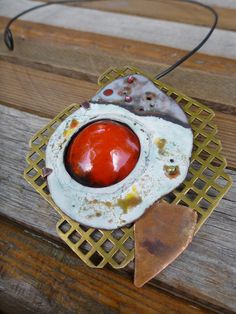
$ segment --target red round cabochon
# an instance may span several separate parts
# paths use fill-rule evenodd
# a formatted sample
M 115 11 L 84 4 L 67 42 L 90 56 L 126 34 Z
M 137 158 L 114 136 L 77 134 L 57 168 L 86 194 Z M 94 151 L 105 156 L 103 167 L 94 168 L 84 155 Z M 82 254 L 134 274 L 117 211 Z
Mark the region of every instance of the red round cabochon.
M 77 133 L 71 140 L 66 150 L 64 159 L 66 168 L 70 175 L 78 182 L 86 186 L 93 187 L 105 187 L 113 185 L 121 181 L 129 175 L 129 174 L 134 168 L 140 156 L 140 143 L 136 134 L 127 126 L 119 122 L 108 120 L 101 120 L 90 124 Z

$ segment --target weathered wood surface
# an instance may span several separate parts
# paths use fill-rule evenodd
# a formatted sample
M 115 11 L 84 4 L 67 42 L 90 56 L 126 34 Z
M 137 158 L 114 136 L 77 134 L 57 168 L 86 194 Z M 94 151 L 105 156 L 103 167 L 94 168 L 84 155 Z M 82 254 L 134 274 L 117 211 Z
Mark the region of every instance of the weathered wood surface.
M 186 295 L 192 300 L 197 299 L 204 304 L 210 304 L 219 308 L 236 309 L 235 294 L 233 287 L 236 280 L 235 272 L 236 246 L 235 224 L 236 218 L 235 206 L 236 198 L 236 172 L 227 170 L 232 176 L 235 183 L 233 188 L 223 200 L 207 222 L 199 232 L 186 252 L 157 277 L 152 283 L 153 285 L 168 287 L 168 290 Z M 1 122 L 0 134 L 3 142 L 0 146 L 1 166 L 0 197 L 0 201 L 2 205 L 0 209 L 1 214 L 20 223 L 28 228 L 32 228 L 36 231 L 47 236 L 59 240 L 55 230 L 55 225 L 58 219 L 58 215 L 23 179 L 22 174 L 25 164 L 25 155 L 28 149 L 28 140 L 35 132 L 48 122 L 48 119 L 43 118 L 7 107 L 1 106 L 0 116 Z M 128 266 L 125 271 L 133 271 L 132 266 Z
M 19 22 L 11 28 L 13 29 L 16 46 L 14 53 L 9 52 L 0 39 L 1 59 L 5 59 L 12 62 L 42 69 L 52 72 L 90 81 L 96 83 L 97 77 L 112 65 L 120 67 L 131 64 L 140 68 L 150 73 L 156 74 L 168 65 L 172 64 L 185 53 L 184 51 L 177 49 L 111 37 L 98 34 L 94 34 L 60 28 L 27 22 Z M 236 112 L 236 91 L 235 87 L 236 69 L 236 60 L 219 57 L 197 54 L 170 75 L 163 78 L 164 82 L 177 88 L 192 97 L 200 99 L 209 103 L 216 109 L 224 110 L 228 112 Z M 0 17 L 0 25 L 5 25 L 6 19 Z
M 0 78 L 0 91 L 2 103 L 17 107 L 19 109 L 48 117 L 53 117 L 71 103 L 80 103 L 91 98 L 97 90 L 98 88 L 97 84 L 89 82 L 83 79 L 77 79 L 43 71 L 34 69 L 24 66 L 8 63 L 4 61 L 0 61 L 0 70 L 2 74 L 2 78 Z M 229 166 L 236 166 L 236 161 L 235 157 L 236 151 L 236 143 L 234 139 L 236 131 L 236 116 L 222 113 L 216 110 L 216 116 L 214 120 L 218 127 L 219 131 L 219 135 L 221 139 L 223 147 L 223 152 L 228 161 Z
M 101 35 L 86 33 L 27 22 L 18 22 L 13 28 L 16 44 L 15 52 L 9 52 L 0 40 L 0 44 L 1 58 L 15 63 L 38 68 L 51 72 L 85 80 L 96 83 L 97 77 L 112 64 L 112 65 L 120 67 L 128 64 L 132 64 L 151 73 L 157 72 L 167 65 L 169 65 L 176 61 L 185 51 L 154 45 L 149 45 Z M 227 112 L 236 112 L 236 91 L 235 87 L 236 67 L 236 60 L 227 59 L 220 57 L 212 57 L 201 54 L 197 54 L 170 75 L 163 79 L 167 83 L 178 88 L 190 96 L 201 99 L 215 109 Z M 6 23 L 6 18 L 0 18 L 0 27 Z M 27 39 L 27 46 L 25 43 Z
M 117 313 L 200 313 L 204 311 L 193 307 L 188 303 L 160 292 L 157 287 L 222 313 L 236 311 L 236 272 L 235 268 L 236 242 L 235 230 L 236 160 L 236 67 L 235 52 L 236 24 L 235 16 L 236 6 L 234 0 L 206 0 L 201 2 L 213 4 L 221 16 L 216 34 L 200 52 L 162 80 L 202 102 L 216 111 L 215 122 L 218 126 L 224 154 L 227 159 L 234 185 L 196 237 L 186 252 L 143 290 L 135 290 L 131 283 L 133 271 L 132 264 L 119 274 L 106 270 L 90 270 L 61 243 L 55 231 L 58 216 L 22 178 L 29 138 L 53 116 L 71 103 L 89 99 L 97 89 L 97 77 L 111 65 L 119 67 L 129 64 L 154 74 L 177 60 L 190 45 L 194 45 L 207 29 L 200 26 L 210 25 L 210 16 L 202 11 L 190 6 L 172 1 L 136 0 L 94 1 L 81 4 L 85 9 L 69 7 L 56 7 L 28 15 L 28 21 L 19 21 L 12 27 L 16 45 L 15 52 L 8 52 L 1 41 L 3 28 L 9 17 L 20 11 L 23 6 L 33 6 L 37 2 L 26 0 L 2 0 L 0 4 L 0 103 L 8 107 L 1 106 L 0 119 L 0 214 L 28 229 L 26 236 L 20 229 L 9 225 L 1 226 L 4 240 L 0 250 L 3 254 L 0 264 L 0 311 L 8 313 L 55 312 L 70 313 Z M 124 33 L 117 28 L 117 20 L 129 24 Z M 140 25 L 159 26 L 155 31 L 149 32 Z M 101 26 L 111 22 L 111 18 L 115 18 L 109 29 Z M 53 244 L 44 244 L 42 239 L 50 239 Z M 39 239 L 32 239 L 31 232 L 36 232 Z M 91 20 L 91 16 L 96 16 L 105 21 Z M 183 37 L 180 32 L 184 29 L 188 30 Z M 141 21 L 136 30 L 135 21 Z M 54 251 L 53 242 L 59 245 Z M 75 17 L 68 21 L 68 16 Z M 94 281 L 95 288 L 90 284 Z
M 180 49 L 172 48 L 151 43 L 150 44 L 127 40 L 104 35 L 84 32 L 78 30 L 74 30 L 37 23 L 19 21 L 12 25 L 12 29 L 16 43 L 15 52 L 9 52 L 1 40 L 0 45 L 1 53 L 10 57 L 24 57 L 27 61 L 34 60 L 43 61 L 50 64 L 59 63 L 65 67 L 69 67 L 82 70 L 85 69 L 82 63 L 80 54 L 88 52 L 92 55 L 96 55 L 94 48 L 96 48 L 98 55 L 107 54 L 107 57 L 115 57 L 124 61 L 132 59 L 136 62 L 150 63 L 150 67 L 152 66 L 151 72 L 155 72 L 154 65 L 160 66 L 164 64 L 170 64 L 174 62 L 183 55 L 184 51 Z M 198 70 L 209 73 L 221 74 L 229 76 L 235 74 L 236 61 L 222 57 L 210 56 L 200 53 L 198 53 L 181 65 L 181 68 L 186 68 Z M 60 51 L 64 50 L 64 59 L 59 61 L 57 54 L 54 55 L 55 60 L 49 55 L 57 50 L 51 49 L 56 48 Z M 2 30 L 8 19 L 4 17 L 0 17 L 0 29 Z M 95 75 L 100 74 L 99 69 L 93 67 L 91 72 L 96 71 Z M 87 66 L 89 66 L 89 60 L 85 60 Z M 35 48 L 40 49 L 36 54 Z M 24 44 L 27 38 L 27 45 Z M 75 58 L 77 52 L 77 60 Z M 99 58 L 99 63 L 102 62 Z M 108 62 L 105 59 L 103 62 Z
M 181 300 L 162 291 L 146 286 L 141 290 L 134 287 L 128 276 L 121 276 L 113 271 L 107 269 L 95 271 L 86 267 L 73 253 L 41 237 L 26 230 L 5 222 L 1 220 L 0 225 L 2 235 L 0 241 L 0 259 L 1 263 L 0 278 L 0 294 L 1 310 L 5 313 L 17 314 L 34 313 L 42 314 L 49 313 L 65 313 L 70 314 L 74 313 L 87 314 L 95 313 L 99 314 L 132 313 L 142 314 L 167 313 L 177 313 L 192 314 L 213 313 L 209 310 L 205 310 L 196 305 L 192 305 L 183 300 Z
M 154 1 L 156 0 L 149 1 L 149 5 L 143 1 L 137 0 L 126 0 L 128 1 L 119 0 L 113 1 L 108 3 L 106 0 L 101 1 L 86 2 L 79 5 L 83 7 L 98 9 L 103 11 L 107 11 L 127 14 L 139 16 L 143 16 L 162 20 L 180 22 L 190 24 L 205 26 L 209 26 L 210 22 L 210 14 L 203 8 L 182 2 L 180 1 L 178 2 L 174 0 L 170 1 Z M 221 17 L 218 24 L 218 28 L 232 30 L 236 30 L 236 19 L 235 21 L 236 10 L 224 7 L 220 7 L 214 4 L 214 8 Z M 204 0 L 203 3 L 207 3 Z
M 69 29 L 75 29 L 98 34 L 103 34 L 120 38 L 125 38 L 131 40 L 137 40 L 141 42 L 152 43 L 176 48 L 189 50 L 196 45 L 209 30 L 207 27 L 167 21 L 123 14 L 76 7 L 72 7 L 63 5 L 55 5 L 40 9 L 44 13 L 32 12 L 29 16 L 24 16 L 20 19 L 27 21 L 32 21 L 61 27 L 65 27 Z M 236 34 L 234 31 L 218 29 L 213 33 L 210 43 L 201 48 L 201 51 L 209 55 L 222 56 L 230 58 L 236 58 Z M 4 2 L 1 6 L 2 15 L 8 17 L 16 14 L 20 11 L 22 11 L 32 7 L 32 1 L 28 0 L 10 1 Z M 35 4 L 42 4 L 38 0 Z M 219 40 L 222 44 L 218 44 Z

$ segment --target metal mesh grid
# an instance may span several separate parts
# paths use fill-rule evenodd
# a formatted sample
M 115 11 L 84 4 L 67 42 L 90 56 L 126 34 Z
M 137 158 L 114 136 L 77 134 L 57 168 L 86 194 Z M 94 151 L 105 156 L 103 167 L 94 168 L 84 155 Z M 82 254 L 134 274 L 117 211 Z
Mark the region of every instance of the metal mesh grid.
M 214 111 L 178 91 L 157 80 L 153 80 L 149 75 L 135 68 L 128 66 L 122 70 L 114 68 L 110 68 L 98 79 L 98 84 L 102 87 L 118 77 L 133 74 L 142 74 L 149 78 L 164 92 L 178 103 L 183 109 L 187 115 L 193 131 L 194 137 L 194 146 L 188 176 L 182 184 L 164 198 L 170 203 L 184 205 L 196 210 L 198 213 L 198 222 L 196 228 L 196 233 L 202 225 L 216 207 L 219 202 L 232 185 L 231 177 L 224 172 L 227 165 L 225 158 L 221 154 L 222 147 L 220 141 L 215 137 L 217 133 L 217 127 L 210 122 L 214 116 Z
M 121 228 L 116 230 L 108 231 L 95 229 L 86 227 L 72 220 L 60 210 L 53 201 L 47 187 L 47 180 L 42 175 L 42 170 L 45 166 L 45 150 L 50 137 L 59 124 L 67 118 L 72 113 L 79 108 L 79 104 L 73 104 L 58 115 L 46 126 L 41 130 L 31 139 L 29 144 L 30 150 L 27 155 L 26 160 L 29 165 L 24 172 L 24 177 L 35 189 L 38 192 L 55 208 L 62 218 L 57 224 L 57 231 L 59 235 L 80 258 L 90 267 L 103 268 L 106 264 L 110 264 L 113 268 L 124 268 L 134 257 L 134 237 L 133 226 Z
M 159 81 L 153 80 L 154 83 L 183 107 L 189 118 L 194 134 L 194 146 L 191 163 L 188 175 L 184 182 L 164 199 L 170 203 L 179 204 L 191 207 L 198 212 L 198 222 L 196 232 L 209 216 L 230 187 L 232 183 L 230 178 L 224 171 L 226 165 L 226 161 L 221 155 L 221 143 L 215 136 L 217 132 L 217 128 L 210 122 L 214 116 L 214 112 L 210 109 L 194 100 L 178 92 Z M 133 225 L 111 231 L 99 230 L 83 226 L 66 216 L 56 205 L 53 201 L 47 188 L 47 181 L 42 175 L 42 168 L 45 167 L 45 154 L 46 146 L 50 137 L 59 124 L 64 120 L 73 112 L 79 108 L 79 105 L 73 104 L 58 115 L 46 126 L 41 130 L 29 142 L 30 150 L 26 158 L 28 165 L 24 172 L 24 177 L 58 212 L 62 218 L 57 224 L 57 231 L 59 235 L 69 246 L 88 266 L 93 267 L 101 268 L 108 264 L 115 268 L 121 268 L 126 266 L 134 257 L 134 242 Z M 148 75 L 132 67 L 127 67 L 122 70 L 112 68 L 105 72 L 98 80 L 99 85 L 103 87 L 118 77 L 136 73 L 144 75 L 148 77 Z
M 118 229 L 111 231 L 99 230 L 83 226 L 76 223 L 70 219 L 62 219 L 57 224 L 57 231 L 61 237 L 70 247 L 88 266 L 93 267 L 101 268 L 108 264 L 109 264 L 114 268 L 124 268 L 134 257 L 134 245 L 133 226 Z

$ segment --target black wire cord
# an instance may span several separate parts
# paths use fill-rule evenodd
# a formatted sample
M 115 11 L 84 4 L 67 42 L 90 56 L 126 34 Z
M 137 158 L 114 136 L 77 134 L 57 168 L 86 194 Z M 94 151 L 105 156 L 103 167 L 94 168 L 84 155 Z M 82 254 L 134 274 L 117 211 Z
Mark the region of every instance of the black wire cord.
M 173 71 L 176 68 L 181 64 L 188 59 L 198 51 L 207 41 L 213 32 L 216 27 L 218 20 L 218 15 L 216 11 L 211 7 L 205 4 L 197 2 L 198 1 L 192 0 L 178 0 L 176 1 L 180 1 L 193 4 L 193 5 L 197 5 L 206 9 L 212 13 L 214 18 L 213 24 L 212 25 L 209 31 L 200 43 L 194 48 L 185 55 L 178 60 L 172 65 L 155 76 L 156 79 L 159 79 Z
M 159 73 L 155 77 L 155 79 L 159 79 L 163 77 L 171 72 L 181 64 L 188 59 L 198 51 L 207 41 L 213 32 L 216 27 L 218 20 L 218 15 L 216 11 L 211 7 L 207 5 L 194 0 L 174 0 L 176 1 L 180 1 L 188 3 L 202 7 L 206 9 L 211 13 L 212 13 L 214 19 L 211 28 L 200 43 L 185 55 L 178 60 L 172 65 Z M 8 49 L 12 51 L 14 50 L 14 41 L 12 33 L 10 27 L 13 23 L 15 21 L 20 17 L 30 12 L 50 5 L 57 4 L 76 3 L 83 2 L 83 0 L 67 0 L 63 1 L 64 0 L 60 1 L 49 2 L 39 5 L 35 6 L 24 11 L 20 13 L 11 19 L 7 24 L 4 31 L 4 41 Z

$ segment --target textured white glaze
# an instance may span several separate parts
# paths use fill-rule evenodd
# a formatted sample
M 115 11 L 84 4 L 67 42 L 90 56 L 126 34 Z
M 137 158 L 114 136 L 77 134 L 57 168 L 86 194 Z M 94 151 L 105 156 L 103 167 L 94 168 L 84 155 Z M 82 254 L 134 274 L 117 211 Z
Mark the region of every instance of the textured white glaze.
M 64 212 L 73 219 L 85 225 L 96 228 L 113 229 L 120 227 L 138 219 L 145 211 L 149 207 L 157 200 L 174 189 L 183 181 L 187 174 L 192 148 L 193 138 L 191 129 L 183 127 L 158 117 L 149 116 L 145 117 L 138 116 L 119 106 L 110 104 L 101 104 L 91 103 L 89 109 L 81 108 L 68 117 L 56 130 L 50 139 L 46 152 L 46 167 L 50 168 L 54 171 L 48 176 L 48 183 L 52 198 L 57 205 Z M 136 134 L 139 138 L 141 145 L 141 152 L 140 157 L 134 169 L 125 179 L 118 183 L 109 187 L 101 188 L 94 188 L 83 186 L 70 177 L 64 166 L 63 158 L 65 149 L 69 142 L 71 137 L 82 127 L 87 124 L 102 119 L 110 119 L 127 124 Z M 171 179 L 167 177 L 163 168 L 166 165 L 178 165 L 180 174 L 176 177 Z M 140 200 L 137 204 L 125 209 L 121 206 L 123 200 L 132 199 L 133 197 Z M 166 144 L 162 152 L 156 144 L 157 139 L 166 139 Z M 71 129 L 69 128 L 70 124 L 73 119 L 79 122 L 78 126 Z M 170 163 L 170 158 L 175 161 Z

